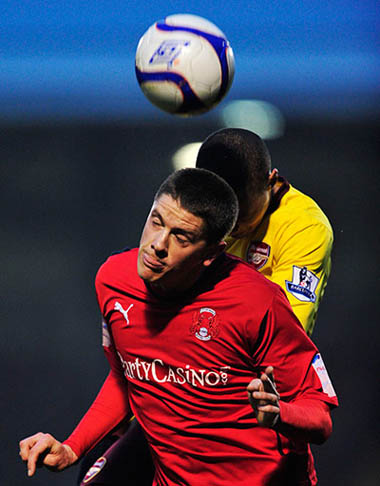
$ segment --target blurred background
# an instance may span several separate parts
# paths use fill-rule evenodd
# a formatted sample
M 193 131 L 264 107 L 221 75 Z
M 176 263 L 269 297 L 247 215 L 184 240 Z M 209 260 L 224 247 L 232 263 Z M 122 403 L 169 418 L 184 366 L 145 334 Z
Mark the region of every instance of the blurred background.
M 228 1 L 156 1 L 152 2 L 91 0 L 74 2 L 3 0 L 0 7 L 0 198 L 1 202 L 0 275 L 2 336 L 1 343 L 1 439 L 0 486 L 75 485 L 77 467 L 57 475 L 43 470 L 30 480 L 18 456 L 18 440 L 41 430 L 64 440 L 90 404 L 108 372 L 100 344 L 100 321 L 93 286 L 96 270 L 112 251 L 137 244 L 156 186 L 210 133 L 225 126 L 246 127 L 264 137 L 272 154 L 273 164 L 294 186 L 316 199 L 331 220 L 335 233 L 332 272 L 313 337 L 322 352 L 342 406 L 334 412 L 334 433 L 326 444 L 314 450 L 321 486 L 370 486 L 380 484 L 378 412 L 379 395 L 378 358 L 379 327 L 376 300 L 380 277 L 378 264 L 380 63 L 379 56 L 379 4 L 374 1 Z M 208 114 L 186 119 L 170 116 L 153 107 L 144 97 L 135 80 L 134 55 L 139 38 L 153 22 L 173 13 L 192 13 L 208 18 L 224 31 L 233 47 L 236 63 L 235 81 L 224 101 Z

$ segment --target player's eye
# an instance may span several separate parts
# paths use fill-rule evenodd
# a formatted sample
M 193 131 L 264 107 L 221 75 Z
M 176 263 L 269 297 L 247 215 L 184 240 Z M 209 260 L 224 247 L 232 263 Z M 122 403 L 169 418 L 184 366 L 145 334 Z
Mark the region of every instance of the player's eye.
M 157 218 L 152 218 L 151 220 L 151 224 L 156 227 L 161 226 L 161 221 Z
M 180 245 L 185 245 L 189 243 L 189 239 L 185 236 L 177 233 L 176 235 L 175 233 L 175 237 L 178 243 L 182 244 Z

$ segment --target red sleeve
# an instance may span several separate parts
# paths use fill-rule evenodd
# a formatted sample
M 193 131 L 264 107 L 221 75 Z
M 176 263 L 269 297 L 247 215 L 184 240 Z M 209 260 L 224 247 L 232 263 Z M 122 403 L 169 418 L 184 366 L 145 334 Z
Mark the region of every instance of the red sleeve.
M 85 454 L 96 445 L 99 441 L 125 418 L 129 411 L 128 399 L 126 383 L 120 384 L 120 377 L 111 370 L 96 398 L 91 406 L 71 435 L 63 443 L 70 446 L 76 454 L 79 457 Z
M 278 431 L 291 438 L 313 443 L 320 443 L 327 439 L 332 429 L 330 410 L 338 405 L 338 401 L 319 352 L 314 344 L 306 334 L 293 312 L 289 303 L 280 288 L 261 326 L 258 339 L 259 343 L 253 355 L 255 360 L 262 371 L 268 366 L 273 366 L 276 385 L 281 398 L 280 403 L 280 422 L 278 426 Z
M 85 454 L 95 446 L 99 441 L 119 424 L 122 420 L 128 416 L 130 409 L 128 399 L 128 384 L 124 376 L 123 369 L 113 343 L 112 336 L 104 319 L 102 323 L 102 340 L 103 348 L 110 365 L 111 370 L 103 385 L 94 401 L 76 428 L 64 443 L 70 446 L 76 454 L 79 457 Z M 98 271 L 95 285 L 98 302 L 102 316 L 105 312 L 104 299 L 104 286 L 100 277 L 105 268 L 104 265 Z
M 276 424 L 275 429 L 283 435 L 291 439 L 316 444 L 321 444 L 328 439 L 332 431 L 332 424 L 329 405 L 321 401 L 310 399 L 301 399 L 291 403 L 284 402 L 280 400 L 280 421 Z
M 79 458 L 91 449 L 106 435 L 122 421 L 128 414 L 130 410 L 128 399 L 128 393 L 127 382 L 124 376 L 120 362 L 116 354 L 108 332 L 107 325 L 103 321 L 103 348 L 111 367 L 111 370 L 95 400 L 74 431 L 64 443 L 70 446 Z

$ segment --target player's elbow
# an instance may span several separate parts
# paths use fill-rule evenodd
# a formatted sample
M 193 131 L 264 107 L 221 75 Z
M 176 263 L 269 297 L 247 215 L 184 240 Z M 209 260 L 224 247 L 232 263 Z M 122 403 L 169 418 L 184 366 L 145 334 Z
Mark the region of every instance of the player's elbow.
M 320 423 L 318 427 L 317 427 L 312 435 L 310 442 L 317 445 L 320 445 L 327 441 L 327 440 L 330 436 L 332 432 L 332 420 L 330 414 L 331 413 L 326 413 Z

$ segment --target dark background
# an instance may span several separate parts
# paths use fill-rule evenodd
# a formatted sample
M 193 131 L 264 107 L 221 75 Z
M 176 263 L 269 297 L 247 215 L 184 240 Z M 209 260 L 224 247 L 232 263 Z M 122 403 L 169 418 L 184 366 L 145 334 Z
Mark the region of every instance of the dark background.
M 18 440 L 38 431 L 49 432 L 61 439 L 65 439 L 94 398 L 108 371 L 100 344 L 101 330 L 93 283 L 98 267 L 112 251 L 137 244 L 156 186 L 172 171 L 171 157 L 185 143 L 198 142 L 223 125 L 220 114 L 231 100 L 258 99 L 273 103 L 281 112 L 286 126 L 283 134 L 267 141 L 275 167 L 297 188 L 315 198 L 331 220 L 335 234 L 332 271 L 313 337 L 321 351 L 340 400 L 340 408 L 334 412 L 334 431 L 327 443 L 314 449 L 321 486 L 376 486 L 380 480 L 378 345 L 380 332 L 377 302 L 379 283 L 378 257 L 379 227 L 379 104 L 378 9 L 375 2 L 256 2 L 249 7 L 240 0 L 222 8 L 220 2 L 153 2 L 148 11 L 138 2 L 85 1 L 70 5 L 64 2 L 5 2 L 0 17 L 0 235 L 1 363 L 1 435 L 0 486 L 74 485 L 77 468 L 56 474 L 41 469 L 31 480 L 18 456 Z M 202 15 L 214 21 L 228 35 L 236 56 L 236 77 L 230 92 L 222 104 L 208 115 L 183 120 L 159 112 L 145 100 L 134 79 L 133 57 L 138 38 L 150 24 L 168 14 L 185 11 Z
M 204 137 L 216 128 L 199 122 L 190 128 L 187 121 L 180 121 L 175 128 L 172 124 L 157 126 L 128 125 L 3 127 L 0 135 L 2 232 L 1 245 L 1 292 L 3 321 L 1 346 L 2 366 L 1 396 L 3 432 L 0 476 L 4 485 L 44 484 L 72 485 L 76 470 L 54 475 L 41 470 L 34 479 L 25 479 L 24 466 L 18 458 L 18 440 L 37 431 L 48 431 L 63 440 L 93 399 L 107 372 L 107 365 L 100 346 L 100 320 L 94 295 L 93 282 L 96 270 L 110 252 L 126 245 L 136 245 L 154 190 L 171 169 L 168 160 L 178 144 Z M 379 199 L 377 126 L 370 124 L 337 124 L 290 123 L 283 137 L 268 143 L 276 167 L 296 186 L 317 199 L 330 218 L 335 231 L 332 274 L 321 306 L 314 337 L 322 352 L 342 405 L 334 414 L 334 433 L 326 444 L 315 449 L 321 485 L 367 486 L 378 484 L 380 444 L 378 430 L 378 342 L 379 332 L 376 299 L 379 277 L 377 261 L 379 234 L 377 219 Z

